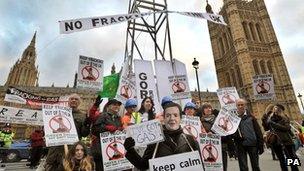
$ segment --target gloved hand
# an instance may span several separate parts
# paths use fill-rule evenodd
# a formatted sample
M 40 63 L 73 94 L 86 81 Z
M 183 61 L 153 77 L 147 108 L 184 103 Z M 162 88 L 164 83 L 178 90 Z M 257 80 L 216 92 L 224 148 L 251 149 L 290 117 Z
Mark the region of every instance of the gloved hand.
M 105 128 L 106 130 L 112 133 L 116 131 L 117 129 L 118 128 L 113 125 L 106 125 Z
M 259 147 L 258 148 L 258 154 L 260 155 L 264 153 L 264 148 L 265 147 L 261 146 Z
M 127 151 L 128 151 L 134 147 L 135 146 L 135 142 L 133 138 L 131 137 L 129 137 L 125 139 L 124 146 Z
M 100 104 L 102 103 L 103 99 L 102 100 L 100 95 L 98 95 L 95 101 L 94 106 L 99 107 Z

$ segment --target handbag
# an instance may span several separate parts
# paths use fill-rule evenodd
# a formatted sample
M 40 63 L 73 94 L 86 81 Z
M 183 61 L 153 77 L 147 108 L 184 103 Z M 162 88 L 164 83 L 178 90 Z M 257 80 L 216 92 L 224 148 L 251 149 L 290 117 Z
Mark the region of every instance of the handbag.
M 267 145 L 272 145 L 278 142 L 278 135 L 272 131 L 270 131 L 266 133 L 266 140 L 265 141 Z

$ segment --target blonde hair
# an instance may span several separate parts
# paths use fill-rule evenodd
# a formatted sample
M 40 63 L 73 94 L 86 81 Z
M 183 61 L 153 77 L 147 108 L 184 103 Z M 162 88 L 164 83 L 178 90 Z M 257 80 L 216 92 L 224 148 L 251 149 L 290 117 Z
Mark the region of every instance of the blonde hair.
M 271 104 L 268 105 L 265 109 L 265 114 L 267 114 L 273 111 L 273 109 L 275 105 L 271 103 Z

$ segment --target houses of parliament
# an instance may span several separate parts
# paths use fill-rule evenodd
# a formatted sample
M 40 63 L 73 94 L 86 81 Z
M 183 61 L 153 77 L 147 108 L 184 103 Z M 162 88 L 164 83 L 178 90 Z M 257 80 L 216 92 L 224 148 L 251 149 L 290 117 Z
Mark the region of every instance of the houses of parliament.
M 299 107 L 296 98 L 281 50 L 265 4 L 263 0 L 254 0 L 250 1 L 238 0 L 224 0 L 224 4 L 219 13 L 223 16 L 228 26 L 219 25 L 208 22 L 208 26 L 219 88 L 235 86 L 241 98 L 245 98 L 249 103 L 248 107 L 257 118 L 260 119 L 267 105 L 274 102 L 265 100 L 257 101 L 254 98 L 252 84 L 252 77 L 256 75 L 265 74 L 272 74 L 274 79 L 275 95 L 275 102 L 283 104 L 286 108 L 286 112 L 292 120 L 297 120 L 301 118 Z M 11 68 L 7 80 L 3 86 L 0 86 L 0 105 L 22 108 L 28 108 L 28 106 L 3 101 L 8 86 L 12 86 L 36 95 L 47 96 L 58 96 L 78 93 L 82 99 L 80 109 L 86 112 L 94 102 L 96 96 L 96 92 L 88 90 L 76 89 L 76 75 L 73 87 L 56 87 L 52 85 L 48 87 L 43 87 L 39 86 L 39 72 L 36 66 L 36 52 L 35 45 L 39 35 L 35 33 L 30 42 L 23 52 L 21 56 Z M 12 130 L 16 132 L 15 138 L 28 138 L 34 127 L 26 125 L 14 125 Z M 200 92 L 202 102 L 210 102 L 216 109 L 220 108 L 216 92 Z M 199 101 L 197 90 L 190 93 L 194 101 Z M 206 8 L 206 12 L 213 13 L 211 5 L 207 4 Z M 113 64 L 111 73 L 115 73 L 115 68 Z

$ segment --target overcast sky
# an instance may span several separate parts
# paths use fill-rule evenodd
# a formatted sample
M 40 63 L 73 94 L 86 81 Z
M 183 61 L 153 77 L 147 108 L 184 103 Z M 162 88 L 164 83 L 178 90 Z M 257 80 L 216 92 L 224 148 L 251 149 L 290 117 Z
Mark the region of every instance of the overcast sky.
M 13 65 L 21 56 L 24 50 L 29 44 L 35 31 L 37 31 L 36 50 L 38 55 L 36 63 L 39 67 L 40 76 L 39 81 L 40 86 L 49 86 L 53 83 L 57 86 L 64 86 L 73 84 L 74 75 L 77 69 L 79 55 L 97 57 L 105 60 L 105 75 L 109 75 L 111 65 L 115 62 L 117 69 L 121 66 L 124 56 L 126 28 L 126 23 L 64 35 L 59 33 L 59 20 L 73 19 L 87 17 L 121 14 L 127 13 L 129 0 L 91 0 L 89 1 L 79 0 L 0 0 L 0 85 L 4 85 L 10 69 Z M 195 74 L 191 64 L 195 56 L 200 63 L 199 74 L 201 90 L 206 90 L 215 91 L 218 87 L 207 25 L 207 21 L 174 14 L 170 14 L 169 18 L 170 22 L 171 35 L 174 57 L 186 63 L 191 90 L 196 89 L 196 83 Z M 304 11 L 303 0 L 265 0 L 289 72 L 296 94 L 299 92 L 304 95 L 304 76 L 303 72 L 304 40 Z M 206 4 L 204 0 L 167 0 L 169 10 L 204 12 Z M 222 4 L 222 0 L 208 0 L 215 11 L 219 11 Z M 148 49 L 152 46 L 147 43 L 143 45 L 143 49 Z M 150 38 L 142 36 L 142 40 Z

